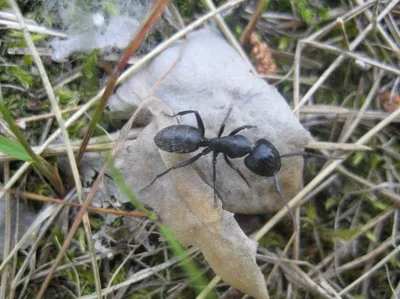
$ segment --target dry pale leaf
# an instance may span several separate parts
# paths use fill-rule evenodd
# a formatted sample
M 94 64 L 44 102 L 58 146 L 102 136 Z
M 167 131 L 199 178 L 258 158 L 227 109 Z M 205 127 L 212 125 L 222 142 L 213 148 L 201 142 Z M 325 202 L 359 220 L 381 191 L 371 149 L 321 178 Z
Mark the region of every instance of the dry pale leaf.
M 230 212 L 223 210 L 219 199 L 217 207 L 214 207 L 214 197 L 212 188 L 201 178 L 193 167 L 188 166 L 174 170 L 171 174 L 157 181 L 151 186 L 137 193 L 137 197 L 143 202 L 152 207 L 166 224 L 174 231 L 181 242 L 187 246 L 193 245 L 199 247 L 214 271 L 228 283 L 244 292 L 257 298 L 268 298 L 264 277 L 256 263 L 255 257 L 257 244 L 245 235 Z M 116 165 L 119 170 L 126 175 L 127 181 L 134 190 L 140 190 L 152 181 L 145 179 L 153 175 L 155 171 L 161 172 L 176 163 L 183 161 L 188 155 L 171 154 L 158 150 L 153 141 L 154 136 L 160 129 L 170 125 L 176 124 L 176 120 L 165 115 L 161 111 L 171 114 L 161 102 L 153 100 L 150 106 L 155 118 L 146 128 L 137 140 L 128 142 Z

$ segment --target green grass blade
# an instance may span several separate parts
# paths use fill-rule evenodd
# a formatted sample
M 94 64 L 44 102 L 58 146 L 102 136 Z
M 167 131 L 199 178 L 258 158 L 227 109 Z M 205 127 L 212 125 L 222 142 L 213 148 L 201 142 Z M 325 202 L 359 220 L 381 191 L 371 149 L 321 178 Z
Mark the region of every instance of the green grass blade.
M 32 162 L 34 166 L 50 183 L 54 187 L 58 194 L 62 196 L 65 192 L 65 190 L 59 176 L 55 173 L 56 169 L 53 168 L 50 163 L 49 163 L 41 157 L 36 154 L 32 149 L 30 145 L 23 135 L 21 131 L 15 122 L 11 114 L 7 108 L 0 92 L 0 111 L 3 117 L 4 121 L 8 124 L 9 128 L 18 140 L 19 144 L 30 157 L 30 161 Z
M 17 159 L 29 162 L 33 162 L 29 154 L 24 148 L 22 145 L 12 140 L 0 135 L 0 152 L 7 154 Z
M 159 227 L 162 234 L 167 241 L 171 248 L 173 255 L 178 257 L 182 257 L 182 260 L 180 261 L 180 265 L 185 272 L 187 276 L 194 288 L 196 293 L 199 294 L 207 286 L 208 282 L 204 276 L 201 270 L 195 263 L 192 259 L 185 254 L 186 250 L 180 243 L 171 229 L 165 224 L 161 223 Z M 210 293 L 207 298 L 217 298 L 216 294 Z
M 180 264 L 194 288 L 198 295 L 202 290 L 208 283 L 201 270 L 189 257 L 185 255 L 186 250 L 180 243 L 173 232 L 165 223 L 161 223 L 157 218 L 156 214 L 146 209 L 141 202 L 137 200 L 131 189 L 130 189 L 121 173 L 117 169 L 112 162 L 110 167 L 113 177 L 116 183 L 121 189 L 124 193 L 131 201 L 134 206 L 139 210 L 145 213 L 148 218 L 158 223 L 159 227 L 161 233 L 167 241 L 171 248 L 172 252 L 174 256 L 182 257 Z M 209 298 L 216 298 L 215 294 L 211 294 Z

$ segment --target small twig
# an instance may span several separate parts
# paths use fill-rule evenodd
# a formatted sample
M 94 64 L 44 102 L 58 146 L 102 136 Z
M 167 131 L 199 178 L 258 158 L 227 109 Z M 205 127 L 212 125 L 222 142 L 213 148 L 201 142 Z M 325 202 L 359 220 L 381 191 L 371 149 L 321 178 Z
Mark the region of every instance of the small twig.
M 392 35 L 395 40 L 395 44 L 398 45 L 400 45 L 400 31 L 393 16 L 393 14 L 389 14 L 387 18 L 385 18 L 386 23 Z M 394 49 L 392 48 L 390 49 L 396 52 L 398 52 Z
M 65 252 L 64 257 L 64 259 L 67 261 L 66 264 L 69 264 L 71 269 L 74 274 L 76 280 L 75 284 L 77 289 L 77 294 L 75 295 L 81 295 L 81 285 L 79 276 L 78 272 L 76 268 L 73 264 L 71 260 L 67 254 Z M 54 237 L 56 245 L 57 245 L 59 251 L 61 249 L 61 245 L 59 240 L 57 237 L 57 235 L 54 236 Z
M 14 195 L 23 197 L 27 199 L 40 201 L 45 202 L 55 203 L 61 205 L 82 208 L 81 204 L 65 201 L 61 199 L 54 198 L 33 193 L 29 192 L 25 192 L 17 190 L 9 190 L 10 193 Z M 125 211 L 94 207 L 89 205 L 88 210 L 90 211 L 105 214 L 110 214 L 120 216 L 145 217 L 146 217 L 143 212 L 131 211 Z
M 294 240 L 296 233 L 293 233 L 284 248 L 280 255 L 278 256 L 276 261 L 274 264 L 274 266 L 266 279 L 266 284 L 268 285 L 274 275 L 275 275 L 278 268 L 281 264 L 283 259 L 285 258 L 287 253 L 290 248 L 290 247 Z
M 305 69 L 318 70 L 323 68 L 324 66 L 322 63 L 316 60 L 310 58 L 304 57 L 302 57 L 302 63 L 304 63 L 300 66 Z M 274 58 L 279 58 L 285 60 L 289 62 L 293 62 L 295 59 L 295 54 L 278 50 L 276 50 L 269 48 L 271 49 L 269 49 Z

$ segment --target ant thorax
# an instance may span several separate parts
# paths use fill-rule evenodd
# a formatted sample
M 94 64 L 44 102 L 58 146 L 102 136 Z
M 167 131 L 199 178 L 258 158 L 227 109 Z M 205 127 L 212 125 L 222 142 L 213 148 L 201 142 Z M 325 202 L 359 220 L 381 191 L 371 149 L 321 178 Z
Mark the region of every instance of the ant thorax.
M 249 153 L 252 149 L 251 145 L 245 136 L 239 135 L 229 135 L 227 136 L 213 138 L 210 140 L 209 147 L 212 151 L 219 152 L 226 154 L 229 158 L 238 158 L 243 157 Z

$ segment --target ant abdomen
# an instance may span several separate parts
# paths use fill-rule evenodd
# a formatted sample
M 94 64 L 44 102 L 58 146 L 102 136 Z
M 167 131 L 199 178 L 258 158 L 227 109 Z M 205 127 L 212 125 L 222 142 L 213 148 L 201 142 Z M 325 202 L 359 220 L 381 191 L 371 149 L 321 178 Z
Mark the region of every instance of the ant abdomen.
M 279 152 L 273 144 L 267 140 L 263 139 L 259 139 L 256 143 L 254 148 L 244 160 L 246 167 L 254 173 L 261 176 L 268 177 L 272 177 L 280 170 L 281 166 L 281 161 Z
M 174 153 L 190 153 L 195 151 L 199 149 L 203 144 L 203 137 L 200 131 L 196 128 L 191 126 L 185 125 L 173 125 L 168 127 L 167 127 L 158 132 L 154 139 L 154 141 L 158 148 L 164 151 Z

